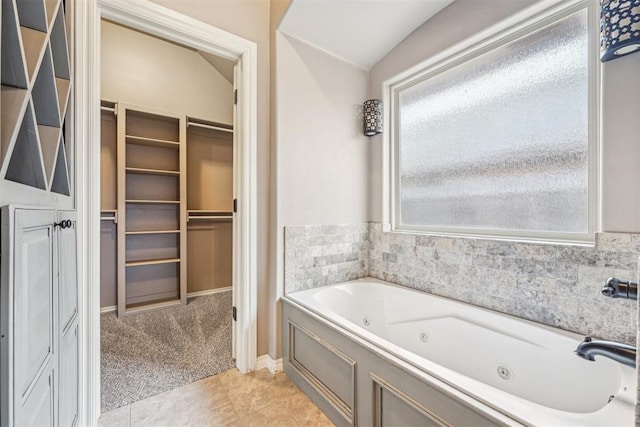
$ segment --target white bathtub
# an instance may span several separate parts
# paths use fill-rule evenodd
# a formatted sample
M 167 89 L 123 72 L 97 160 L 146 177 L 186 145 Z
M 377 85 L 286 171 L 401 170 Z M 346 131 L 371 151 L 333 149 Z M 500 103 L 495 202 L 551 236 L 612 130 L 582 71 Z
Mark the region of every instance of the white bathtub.
M 393 285 L 374 279 L 362 279 L 355 281 L 287 294 L 286 299 L 331 322 L 485 404 L 527 425 L 552 426 L 634 426 L 634 404 L 637 387 L 635 370 L 600 356 L 593 363 L 580 358 L 572 352 L 584 337 L 462 303 Z

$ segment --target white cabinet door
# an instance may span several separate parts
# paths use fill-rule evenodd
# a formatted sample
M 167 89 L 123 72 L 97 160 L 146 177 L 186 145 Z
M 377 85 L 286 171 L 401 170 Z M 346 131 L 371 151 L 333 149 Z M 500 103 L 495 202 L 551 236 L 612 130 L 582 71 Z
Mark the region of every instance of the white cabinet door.
M 59 405 L 59 425 L 62 427 L 71 427 L 76 425 L 78 420 L 78 400 L 79 402 L 78 389 L 79 380 L 78 373 L 78 330 L 77 321 L 74 321 L 71 328 L 65 331 L 61 339 L 60 350 Z
M 53 227 L 55 215 L 53 210 L 27 210 L 3 208 L 2 215 L 3 228 L 2 265 L 3 326 L 2 353 L 4 358 L 2 367 L 3 383 L 8 380 L 8 386 L 2 388 L 3 413 L 2 424 L 13 424 L 22 426 L 55 424 L 55 408 L 57 364 L 57 265 L 56 260 L 57 244 Z M 4 239 L 10 236 L 9 243 Z
M 58 211 L 58 224 L 62 224 L 55 228 L 58 234 L 59 260 L 59 309 L 60 331 L 65 331 L 71 327 L 71 323 L 75 320 L 78 310 L 77 262 L 76 239 L 77 239 L 76 218 L 76 213 L 71 211 Z
M 59 363 L 59 404 L 58 419 L 60 427 L 71 427 L 77 424 L 78 414 L 79 359 L 78 354 L 78 320 L 77 316 L 78 308 L 77 257 L 77 242 L 76 213 L 69 211 L 58 211 L 58 224 L 56 228 L 58 244 L 58 257 L 59 273 L 58 278 L 59 300 L 59 332 L 60 340 Z

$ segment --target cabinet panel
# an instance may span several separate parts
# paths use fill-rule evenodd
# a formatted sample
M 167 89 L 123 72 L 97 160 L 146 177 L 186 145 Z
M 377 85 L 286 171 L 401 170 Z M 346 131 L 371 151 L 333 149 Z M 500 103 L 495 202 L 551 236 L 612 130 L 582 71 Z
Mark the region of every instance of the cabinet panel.
M 76 321 L 73 324 L 62 337 L 60 345 L 60 365 L 59 394 L 60 398 L 59 409 L 59 425 L 65 427 L 77 424 L 78 406 L 78 387 L 79 383 L 78 372 L 78 327 Z
M 346 419 L 353 420 L 356 385 L 356 362 L 332 345 L 308 330 L 294 323 L 289 320 L 289 363 L 328 400 L 341 412 Z
M 40 369 L 49 362 L 54 350 L 54 291 L 53 254 L 54 246 L 52 225 L 54 216 L 50 215 L 51 221 L 46 225 L 41 225 L 28 228 L 18 228 L 16 235 L 15 281 L 14 296 L 14 359 L 15 390 L 18 396 L 24 396 Z
M 374 427 L 387 427 L 404 425 L 409 426 L 440 427 L 446 427 L 448 424 L 438 418 L 427 409 L 423 407 L 408 395 L 401 390 L 390 384 L 378 376 L 371 374 L 374 388 L 374 399 L 373 403 L 374 421 Z
M 78 310 L 77 269 L 76 236 L 77 232 L 76 227 L 75 214 L 67 212 L 60 212 L 58 216 L 59 221 L 66 220 L 71 220 L 72 227 L 58 230 L 59 258 L 59 315 L 61 331 L 66 329 L 75 316 Z
M 35 427 L 50 426 L 54 426 L 55 413 L 54 370 L 49 370 L 42 373 L 26 400 L 20 407 L 16 409 L 15 426 L 31 426 Z M 18 404 L 18 398 L 15 403 Z

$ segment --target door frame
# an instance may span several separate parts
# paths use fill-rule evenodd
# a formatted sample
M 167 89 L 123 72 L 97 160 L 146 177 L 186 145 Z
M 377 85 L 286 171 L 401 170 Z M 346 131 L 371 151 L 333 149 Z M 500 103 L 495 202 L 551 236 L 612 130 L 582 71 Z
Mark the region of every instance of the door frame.
M 234 173 L 235 196 L 238 200 L 238 211 L 235 215 L 234 252 L 233 280 L 237 311 L 235 331 L 236 366 L 243 373 L 255 370 L 257 355 L 257 44 L 250 41 L 146 0 L 76 0 L 73 8 L 75 71 L 75 99 L 76 169 L 77 173 L 76 188 L 79 231 L 80 325 L 80 365 L 81 391 L 81 424 L 95 425 L 100 411 L 100 173 L 100 19 L 105 18 L 169 40 L 232 60 L 236 60 L 239 67 L 236 139 L 238 161 Z

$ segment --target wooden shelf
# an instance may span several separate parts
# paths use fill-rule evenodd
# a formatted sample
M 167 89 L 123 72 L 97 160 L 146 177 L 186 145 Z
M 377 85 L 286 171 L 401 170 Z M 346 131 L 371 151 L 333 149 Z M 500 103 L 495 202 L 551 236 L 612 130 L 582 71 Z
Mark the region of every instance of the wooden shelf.
M 147 230 L 143 231 L 126 231 L 125 235 L 146 235 L 165 234 L 177 234 L 181 232 L 180 230 Z
M 170 299 L 170 300 L 153 303 L 149 303 L 127 304 L 126 311 L 123 315 L 137 314 L 162 308 L 167 308 L 182 305 L 182 301 L 179 299 Z
M 2 58 L 1 65 L 1 81 L 2 85 L 26 89 L 28 85 L 25 66 L 20 39 L 20 32 L 17 20 L 15 15 L 14 2 L 2 1 L 2 15 L 1 54 Z M 5 125 L 3 120 L 3 129 Z
M 130 135 L 125 136 L 127 143 L 133 143 L 133 144 L 149 146 L 165 148 L 172 148 L 179 149 L 180 145 L 179 142 L 150 138 L 136 136 Z
M 65 114 L 68 98 L 70 86 L 71 81 L 63 78 L 56 77 L 55 79 L 59 105 L 59 110 L 62 118 Z
M 174 201 L 156 200 L 134 200 L 128 199 L 130 200 L 125 200 L 126 203 L 131 204 L 179 204 L 182 202 L 178 201 Z
M 11 143 L 15 137 L 15 133 L 18 128 L 20 118 L 24 112 L 28 94 L 27 90 L 5 86 L 1 86 L 1 104 L 0 109 L 2 116 L 1 120 L 2 122 L 0 144 L 0 170 Z
M 45 5 L 47 20 L 50 24 L 51 25 L 53 25 L 53 18 L 55 13 L 57 9 L 56 8 L 58 4 L 58 0 L 45 0 Z M 59 8 L 62 9 L 62 7 Z
M 168 264 L 175 263 L 180 263 L 180 258 L 167 258 L 165 259 L 156 259 L 150 260 L 134 261 L 130 261 L 126 262 L 126 267 L 132 267 L 150 265 Z
M 229 221 L 233 220 L 233 216 L 188 216 L 188 221 L 196 220 L 217 221 Z
M 222 215 L 232 215 L 233 213 L 232 211 L 222 210 L 186 210 L 189 215 L 194 214 L 198 214 L 217 215 L 215 214 Z
M 45 169 L 47 181 L 51 181 L 52 177 L 53 169 L 55 165 L 58 152 L 58 146 L 60 139 L 61 128 L 39 125 L 38 130 Z
M 60 194 L 70 196 L 69 172 L 65 149 L 64 141 L 61 136 L 58 146 L 58 153 L 53 178 L 51 184 L 51 191 Z
M 55 127 L 60 127 L 60 120 L 61 116 L 59 112 L 59 106 L 51 59 L 51 55 L 49 49 L 47 49 L 44 56 L 32 90 L 32 95 L 36 116 L 36 120 L 39 125 Z
M 142 168 L 126 167 L 125 169 L 127 173 L 132 173 L 152 175 L 175 176 L 179 176 L 181 172 L 177 171 L 166 170 L 150 169 Z
M 20 30 L 24 47 L 24 54 L 26 62 L 29 80 L 31 81 L 36 70 L 41 54 L 46 42 L 46 38 L 47 34 L 43 32 L 24 27 L 21 27 Z
M 46 33 L 47 29 L 47 21 L 44 3 L 40 0 L 34 1 L 16 1 L 19 22 L 22 26 L 31 28 Z
M 5 178 L 9 180 L 33 187 L 45 190 L 47 188 L 44 170 L 44 166 L 37 136 L 36 126 L 32 111 L 32 107 L 29 105 L 23 117 L 14 146 L 13 150 L 10 154 L 10 157 Z
M 66 33 L 65 28 L 64 18 L 61 8 L 57 14 L 52 26 L 50 34 L 50 43 L 52 54 L 52 58 L 54 66 L 55 77 L 67 80 L 70 79 L 69 57 L 67 47 Z

